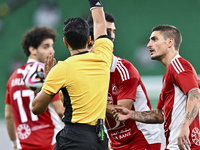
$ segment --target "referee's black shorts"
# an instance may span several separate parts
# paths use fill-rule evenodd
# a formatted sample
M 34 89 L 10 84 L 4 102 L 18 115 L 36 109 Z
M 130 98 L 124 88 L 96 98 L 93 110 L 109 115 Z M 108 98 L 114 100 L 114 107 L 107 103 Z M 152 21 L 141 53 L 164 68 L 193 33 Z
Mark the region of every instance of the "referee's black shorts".
M 94 126 L 83 124 L 75 123 L 77 124 L 65 124 L 65 127 L 57 134 L 56 139 L 56 144 L 54 148 L 54 150 L 108 150 L 108 139 L 106 134 L 104 131 L 104 136 L 105 138 L 103 142 L 98 142 L 98 139 L 96 131 L 96 126 Z

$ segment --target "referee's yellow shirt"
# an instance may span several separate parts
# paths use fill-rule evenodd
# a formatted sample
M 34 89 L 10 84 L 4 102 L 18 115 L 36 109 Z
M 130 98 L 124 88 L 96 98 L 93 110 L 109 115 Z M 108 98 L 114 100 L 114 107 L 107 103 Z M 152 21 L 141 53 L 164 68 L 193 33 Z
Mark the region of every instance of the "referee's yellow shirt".
M 107 101 L 108 91 L 110 76 L 110 70 L 112 59 L 113 44 L 111 40 L 107 38 L 103 37 L 96 40 L 94 47 L 94 51 L 80 54 L 71 56 L 64 61 L 59 61 L 57 65 L 52 68 L 47 77 L 43 85 L 42 90 L 49 95 L 53 95 L 62 90 L 64 97 L 64 104 L 65 110 L 64 114 L 63 121 L 67 123 L 80 123 L 92 125 L 96 125 L 99 118 L 103 118 L 105 120 Z

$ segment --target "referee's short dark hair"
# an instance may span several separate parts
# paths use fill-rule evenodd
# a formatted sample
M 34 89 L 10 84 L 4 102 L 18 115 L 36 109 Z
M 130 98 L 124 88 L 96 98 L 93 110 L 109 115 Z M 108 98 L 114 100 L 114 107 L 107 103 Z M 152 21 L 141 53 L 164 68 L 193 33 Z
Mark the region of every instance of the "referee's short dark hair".
M 81 49 L 85 48 L 89 37 L 89 26 L 86 20 L 83 19 L 79 17 L 75 18 L 71 18 L 67 19 L 64 23 L 63 32 L 64 37 L 73 50 L 80 49 Z

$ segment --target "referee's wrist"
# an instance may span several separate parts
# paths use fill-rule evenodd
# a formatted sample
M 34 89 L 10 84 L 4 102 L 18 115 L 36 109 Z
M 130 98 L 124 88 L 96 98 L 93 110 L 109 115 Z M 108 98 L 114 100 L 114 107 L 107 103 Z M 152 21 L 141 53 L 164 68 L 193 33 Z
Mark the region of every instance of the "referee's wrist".
M 12 141 L 11 139 L 11 144 L 13 148 L 16 148 L 17 147 L 17 143 L 16 140 Z
M 102 2 L 101 4 L 101 0 L 89 0 L 90 8 L 90 10 L 95 9 L 93 8 L 103 7 Z

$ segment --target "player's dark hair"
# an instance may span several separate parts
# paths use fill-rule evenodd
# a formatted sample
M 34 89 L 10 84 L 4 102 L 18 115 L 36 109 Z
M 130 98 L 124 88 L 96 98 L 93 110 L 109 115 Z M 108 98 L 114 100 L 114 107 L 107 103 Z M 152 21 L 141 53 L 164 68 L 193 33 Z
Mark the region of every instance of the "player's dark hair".
M 105 18 L 107 22 L 115 23 L 115 19 L 113 15 L 107 12 L 105 12 Z M 93 19 L 91 15 L 89 17 L 88 15 L 87 21 L 90 27 L 93 26 Z
M 182 41 L 182 37 L 180 32 L 176 27 L 169 25 L 159 25 L 155 27 L 152 29 L 152 32 L 156 31 L 160 31 L 160 32 L 163 36 L 165 40 L 168 38 L 173 38 L 175 42 L 174 44 L 175 50 L 177 50 L 178 52 L 181 43 Z
M 107 12 L 105 12 L 105 18 L 107 22 L 115 23 L 115 19 L 113 15 Z
M 85 48 L 89 37 L 89 27 L 88 23 L 83 19 L 78 17 L 76 18 L 71 18 L 67 19 L 64 23 L 63 33 L 66 40 L 73 50 L 80 49 L 81 49 Z
M 90 28 L 90 32 L 91 40 L 94 40 L 93 29 L 93 20 L 92 15 L 89 15 L 87 19 L 87 22 Z M 115 21 L 115 19 L 113 15 L 107 12 L 105 12 L 105 18 L 107 22 L 109 22 L 114 23 Z M 110 39 L 111 39 L 111 34 L 109 30 L 107 28 L 107 34 Z
M 93 27 L 94 26 L 90 27 L 90 32 L 91 40 L 94 41 L 94 32 Z M 107 29 L 107 35 L 111 40 L 111 34 L 110 30 Z
M 93 27 L 94 26 L 90 27 L 90 31 L 91 41 L 95 41 L 94 40 Z M 107 36 L 111 39 L 109 40 L 113 40 L 111 38 L 111 33 L 109 29 L 107 29 Z M 88 46 L 89 49 L 94 45 L 90 43 Z
M 49 38 L 53 40 L 55 42 L 57 35 L 56 31 L 53 29 L 46 27 L 38 26 L 36 26 L 26 32 L 23 36 L 23 38 L 21 42 L 22 47 L 23 47 L 24 52 L 28 58 L 30 55 L 29 47 L 32 46 L 37 49 L 40 44 L 46 39 Z

